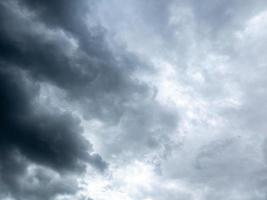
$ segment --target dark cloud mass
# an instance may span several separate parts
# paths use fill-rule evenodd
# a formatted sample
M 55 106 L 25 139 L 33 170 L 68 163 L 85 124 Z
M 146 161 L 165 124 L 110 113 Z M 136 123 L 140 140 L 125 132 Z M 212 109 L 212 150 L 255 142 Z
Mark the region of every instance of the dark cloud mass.
M 185 1 L 165 0 L 12 0 L 1 0 L 0 5 L 0 200 L 115 200 L 119 199 L 132 200 L 164 200 L 181 199 L 204 200 L 214 199 L 245 200 L 266 200 L 267 165 L 266 106 L 267 92 L 266 85 L 267 4 L 265 0 L 254 1 L 228 0 L 191 0 Z
M 65 92 L 63 96 L 50 96 L 51 99 L 65 98 L 61 100 L 78 106 L 84 119 L 97 119 L 109 125 L 116 124 L 127 110 L 131 110 L 133 100 L 141 101 L 150 98 L 151 94 L 149 87 L 131 78 L 132 72 L 145 63 L 127 51 L 112 51 L 112 44 L 105 40 L 105 30 L 98 25 L 89 26 L 87 20 L 94 20 L 90 14 L 95 2 L 87 1 L 37 1 L 25 0 L 23 1 L 4 1 L 0 3 L 0 62 L 1 66 L 0 73 L 0 105 L 1 115 L 0 138 L 1 172 L 0 181 L 1 193 L 2 197 L 11 197 L 17 199 L 53 199 L 62 195 L 74 194 L 77 190 L 77 183 L 69 182 L 65 177 L 72 172 L 77 174 L 84 172 L 88 164 L 102 173 L 108 167 L 107 163 L 99 154 L 95 153 L 91 144 L 83 135 L 84 130 L 81 126 L 79 117 L 70 111 L 58 106 L 51 108 L 49 104 L 39 101 L 43 94 L 41 88 L 45 84 Z M 136 130 L 141 133 L 136 136 L 134 131 L 128 133 L 127 127 L 125 133 L 133 135 L 125 137 L 124 144 L 128 137 L 136 137 L 141 139 L 146 134 L 147 128 Z M 161 108 L 156 114 L 166 113 L 168 118 L 168 112 Z M 138 108 L 136 116 L 142 114 L 144 108 Z M 34 165 L 41 166 L 32 172 L 29 168 Z M 59 178 L 54 178 L 47 170 L 52 170 Z M 127 147 L 122 144 L 120 151 Z
M 40 92 L 41 82 L 47 81 L 65 90 L 72 96 L 75 92 L 80 94 L 79 87 L 83 91 L 96 75 L 98 65 L 90 61 L 88 57 L 97 57 L 102 54 L 105 61 L 105 55 L 109 57 L 108 53 L 101 49 L 102 38 L 90 38 L 90 33 L 77 22 L 82 19 L 84 13 L 80 13 L 80 9 L 76 11 L 75 6 L 83 6 L 80 2 L 70 3 L 70 1 L 29 1 L 2 1 L 0 7 L 1 32 L 0 39 L 0 108 L 1 112 L 0 139 L 0 187 L 1 195 L 11 196 L 16 199 L 50 199 L 58 194 L 75 192 L 75 185 L 65 183 L 64 173 L 71 171 L 82 172 L 85 168 L 85 163 L 89 163 L 102 171 L 108 166 L 98 154 L 89 154 L 92 150 L 90 143 L 82 135 L 82 129 L 79 125 L 79 120 L 71 113 L 39 108 L 36 99 Z M 84 55 L 77 55 L 77 60 L 65 54 L 64 49 L 68 47 L 65 41 L 54 37 L 47 39 L 47 35 L 40 30 L 34 30 L 38 26 L 47 30 L 59 29 L 65 32 L 67 38 L 70 34 L 77 39 L 80 44 L 84 44 L 85 39 L 90 46 L 85 45 L 87 49 L 81 50 Z M 33 163 L 55 170 L 53 173 L 59 172 L 62 177 L 57 179 L 50 175 L 40 173 L 27 175 L 27 170 Z M 27 184 L 27 179 L 36 178 L 37 184 L 26 186 L 21 184 Z M 88 65 L 84 72 L 78 69 L 80 65 Z M 87 32 L 88 37 L 84 38 Z
M 56 113 L 38 113 L 35 111 L 30 109 L 30 98 L 34 94 L 30 93 L 31 96 L 23 96 L 25 91 L 21 90 L 20 86 L 15 82 L 15 78 L 19 81 L 18 77 L 11 77 L 5 74 L 1 78 L 1 84 L 3 93 L 1 93 L 1 112 L 2 110 L 1 121 L 3 124 L 1 127 L 1 144 L 2 148 L 17 148 L 24 153 L 30 158 L 37 161 L 51 166 L 57 168 L 68 168 L 73 166 L 78 158 L 86 161 L 86 146 L 88 146 L 79 135 L 79 127 L 75 124 L 79 123 L 70 114 L 64 113 L 60 114 Z M 65 149 L 66 145 L 69 148 Z M 19 84 L 23 84 L 20 81 Z

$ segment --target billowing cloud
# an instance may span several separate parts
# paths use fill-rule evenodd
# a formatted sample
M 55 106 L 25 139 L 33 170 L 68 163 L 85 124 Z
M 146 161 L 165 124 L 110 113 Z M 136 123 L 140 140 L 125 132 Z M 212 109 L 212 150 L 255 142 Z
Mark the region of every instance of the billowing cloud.
M 189 1 L 161 0 L 157 1 L 125 0 L 96 1 L 90 0 L 69 1 L 21 0 L 4 1 L 0 3 L 0 199 L 28 200 L 35 199 L 63 200 L 74 199 L 81 200 L 134 199 L 151 200 L 184 199 L 200 200 L 219 199 L 241 200 L 246 199 L 261 200 L 266 199 L 267 143 L 265 118 L 267 114 L 265 103 L 267 98 L 266 89 L 266 27 L 267 5 L 265 1 L 236 1 L 221 0 Z

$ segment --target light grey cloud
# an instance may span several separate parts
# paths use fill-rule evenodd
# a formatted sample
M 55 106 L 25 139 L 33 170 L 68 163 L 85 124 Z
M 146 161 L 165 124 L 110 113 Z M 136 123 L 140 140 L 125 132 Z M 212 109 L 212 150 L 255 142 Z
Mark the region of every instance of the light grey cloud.
M 266 31 L 267 5 L 265 1 L 199 1 L 179 1 L 171 0 L 163 1 L 119 0 L 103 1 L 40 1 L 24 0 L 22 1 L 4 1 L 0 3 L 0 21 L 1 25 L 0 42 L 0 105 L 1 109 L 0 142 L 0 192 L 0 198 L 29 199 L 92 199 L 96 200 L 115 199 L 137 199 L 152 200 L 181 199 L 204 200 L 208 199 L 255 200 L 266 200 L 266 168 L 267 164 L 266 111 Z
M 266 153 L 265 148 L 266 128 L 264 120 L 266 111 L 264 104 L 266 96 L 265 87 L 265 75 L 266 66 L 265 53 L 266 49 L 264 44 L 266 39 L 264 25 L 266 21 L 266 4 L 263 0 L 258 2 L 250 1 L 245 3 L 240 1 L 166 1 L 162 7 L 155 3 L 136 1 L 130 1 L 120 4 L 117 0 L 110 3 L 103 2 L 100 12 L 112 15 L 112 17 L 101 16 L 104 25 L 113 33 L 116 40 L 126 43 L 127 48 L 142 57 L 152 60 L 159 59 L 170 64 L 174 70 L 176 80 L 172 99 L 177 102 L 180 115 L 178 128 L 183 144 L 173 151 L 165 161 L 162 157 L 161 170 L 163 176 L 167 176 L 170 180 L 175 179 L 182 180 L 189 184 L 191 188 L 202 188 L 202 194 L 192 199 L 224 199 L 226 194 L 228 199 L 266 199 L 266 193 L 262 187 L 266 169 L 265 157 Z M 106 8 L 110 6 L 119 11 L 114 14 Z M 156 13 L 157 9 L 162 9 L 163 13 Z M 143 40 L 142 45 L 135 42 Z M 159 88 L 159 93 L 164 92 Z

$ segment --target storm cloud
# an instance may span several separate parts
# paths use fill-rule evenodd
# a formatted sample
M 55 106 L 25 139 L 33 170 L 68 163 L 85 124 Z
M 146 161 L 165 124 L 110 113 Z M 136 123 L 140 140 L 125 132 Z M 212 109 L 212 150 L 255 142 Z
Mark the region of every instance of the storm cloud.
M 121 199 L 132 200 L 138 199 L 147 200 L 187 199 L 198 200 L 220 199 L 241 200 L 261 200 L 266 199 L 267 162 L 266 111 L 266 45 L 267 5 L 265 1 L 236 1 L 220 0 L 190 1 L 162 0 L 153 1 L 129 0 L 122 1 L 116 0 L 102 1 L 88 0 L 69 1 L 65 0 L 3 0 L 0 5 L 0 198 L 4 200 L 82 200 L 86 199 L 103 200 Z

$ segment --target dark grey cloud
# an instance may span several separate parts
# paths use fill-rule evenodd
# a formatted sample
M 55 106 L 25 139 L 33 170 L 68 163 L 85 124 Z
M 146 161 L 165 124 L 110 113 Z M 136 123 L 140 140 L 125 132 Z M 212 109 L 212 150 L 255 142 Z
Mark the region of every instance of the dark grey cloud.
M 85 163 L 90 163 L 98 169 L 103 170 L 106 168 L 106 164 L 98 154 L 90 155 L 89 153 L 92 149 L 90 143 L 80 135 L 82 130 L 79 126 L 79 120 L 74 118 L 71 113 L 53 112 L 42 111 L 34 106 L 34 98 L 38 90 L 38 84 L 30 85 L 20 71 L 16 68 L 12 68 L 5 69 L 1 68 L 1 87 L 1 101 L 0 105 L 1 109 L 0 148 L 1 162 L 0 166 L 1 172 L 1 187 L 6 188 L 0 191 L 10 191 L 15 198 L 22 199 L 24 194 L 36 196 L 43 199 L 48 199 L 58 193 L 64 193 L 64 189 L 68 193 L 75 191 L 75 184 L 68 186 L 64 186 L 64 179 L 58 179 L 56 183 L 50 183 L 57 185 L 56 187 L 38 180 L 38 184 L 34 189 L 30 187 L 25 189 L 22 182 L 26 182 L 25 177 L 25 169 L 30 166 L 29 162 L 49 167 L 63 175 L 69 171 L 76 172 L 84 171 L 85 167 Z M 48 188 L 43 188 L 43 185 L 47 185 Z M 37 197 L 30 197 L 35 200 Z M 19 181 L 21 178 L 23 181 Z
M 103 134 L 103 140 L 107 140 L 108 133 L 113 135 L 119 134 L 122 138 L 118 141 L 113 139 L 109 142 L 114 146 L 121 146 L 120 152 L 134 151 L 138 145 L 141 149 L 156 146 L 160 146 L 162 134 L 157 133 L 161 128 L 170 133 L 176 128 L 177 114 L 159 105 L 153 98 L 153 89 L 148 85 L 137 81 L 133 76 L 135 71 L 142 69 L 152 72 L 151 68 L 145 61 L 122 49 L 114 50 L 113 44 L 106 40 L 105 29 L 98 25 L 89 26 L 87 20 L 94 6 L 94 2 L 88 1 L 37 1 L 26 0 L 22 1 L 4 1 L 0 3 L 0 47 L 0 98 L 1 119 L 0 134 L 0 176 L 1 194 L 3 198 L 9 196 L 19 200 L 30 199 L 53 199 L 61 195 L 73 195 L 78 191 L 77 182 L 67 177 L 72 174 L 77 177 L 84 172 L 88 164 L 100 171 L 104 171 L 109 165 L 99 154 L 95 153 L 91 144 L 83 135 L 84 131 L 81 127 L 80 120 L 87 120 L 96 119 L 104 123 L 107 129 Z M 63 101 L 78 107 L 79 116 L 59 105 L 53 108 L 39 101 L 39 97 L 43 95 L 41 89 L 45 83 L 62 91 L 65 95 L 59 96 L 49 96 L 50 99 L 64 98 Z M 117 126 L 125 116 L 129 120 L 123 121 L 122 130 L 109 133 L 108 127 Z M 152 130 L 154 124 L 160 123 L 164 124 L 156 130 Z M 151 111 L 153 119 L 149 120 Z M 113 147 L 106 147 L 113 151 Z
M 34 16 L 30 17 L 23 17 L 21 13 L 12 11 L 14 5 L 3 5 L 6 14 L 2 18 L 2 28 L 1 35 L 3 48 L 1 54 L 6 62 L 18 65 L 37 79 L 47 81 L 65 90 L 70 98 L 75 100 L 83 98 L 88 105 L 86 115 L 99 115 L 99 117 L 105 117 L 101 110 L 108 110 L 116 115 L 117 111 L 118 103 L 129 100 L 137 93 L 145 96 L 148 90 L 147 86 L 138 83 L 130 78 L 131 72 L 142 64 L 135 56 L 123 52 L 114 54 L 106 43 L 101 27 L 95 27 L 90 30 L 85 22 L 86 16 L 82 11 L 85 7 L 82 2 L 76 2 L 74 6 L 67 3 L 62 3 L 63 7 L 69 9 L 63 9 L 62 13 L 55 11 L 62 9 L 56 8 L 62 4 L 53 6 L 51 2 L 35 3 L 29 5 L 21 3 L 19 9 L 23 8 L 30 11 L 30 7 L 34 7 Z M 71 39 L 75 40 L 78 46 L 76 50 L 66 53 L 67 50 L 73 48 L 69 40 Z M 57 32 L 53 35 L 49 37 L 49 32 Z M 56 33 L 62 31 L 65 41 L 60 34 Z M 78 10 L 76 14 L 75 9 L 78 5 Z M 38 25 L 43 27 L 38 29 Z M 117 118 L 108 116 L 108 118 Z M 89 2 L 86 1 L 88 7 Z M 44 20 L 45 22 L 39 20 Z
M 34 165 L 25 158 L 19 151 L 7 149 L 6 152 L 1 150 L 1 181 L 0 179 L 1 198 L 10 197 L 16 199 L 22 200 L 31 199 L 53 199 L 59 195 L 72 195 L 78 190 L 77 182 L 74 178 L 63 176 L 47 168 L 42 167 Z
M 36 98 L 39 94 L 41 82 L 48 82 L 68 91 L 71 96 L 77 91 L 80 95 L 79 88 L 91 81 L 94 67 L 94 63 L 89 61 L 80 59 L 76 62 L 64 54 L 65 43 L 59 38 L 53 38 L 49 41 L 44 34 L 35 29 L 36 22 L 42 26 L 43 20 L 50 29 L 56 28 L 65 29 L 74 34 L 75 29 L 74 25 L 77 21 L 66 25 L 75 13 L 63 13 L 53 10 L 54 6 L 59 10 L 72 9 L 71 5 L 67 6 L 64 2 L 60 2 L 56 5 L 51 6 L 51 2 L 41 1 L 33 8 L 27 4 L 31 2 L 3 1 L 1 5 L 1 11 L 0 62 L 1 66 L 0 73 L 0 94 L 1 98 L 0 102 L 1 118 L 0 134 L 1 176 L 1 196 L 9 195 L 16 199 L 50 199 L 59 194 L 76 193 L 77 187 L 73 182 L 68 185 L 65 173 L 84 171 L 87 163 L 102 171 L 107 167 L 106 162 L 96 153 L 91 154 L 92 146 L 82 135 L 82 129 L 79 124 L 79 120 L 71 113 L 58 110 L 49 111 L 39 108 Z M 42 172 L 37 172 L 28 177 L 26 173 L 28 167 L 35 163 L 50 168 L 63 177 L 56 179 L 47 175 L 42 176 Z M 87 65 L 89 69 L 84 73 L 75 69 L 76 65 Z M 36 179 L 36 184 L 27 186 L 27 179 Z M 39 17 L 34 18 L 27 18 L 30 12 Z M 92 51 L 100 49 L 92 47 Z M 67 30 L 70 26 L 74 30 Z
M 12 197 L 19 200 L 34 199 L 137 199 L 161 200 L 178 198 L 183 199 L 230 199 L 234 200 L 245 199 L 266 200 L 266 165 L 267 161 L 266 124 L 266 57 L 266 1 L 232 1 L 224 0 L 184 1 L 164 0 L 154 1 L 124 0 L 96 1 L 86 0 L 72 1 L 32 0 L 10 1 L 6 0 L 0 3 L 0 157 L 0 198 Z
M 33 159 L 42 162 L 46 162 L 50 165 L 54 165 L 54 167 L 65 168 L 71 167 L 72 163 L 75 163 L 76 155 L 81 153 L 81 157 L 86 157 L 86 148 L 85 150 L 86 142 L 84 145 L 80 137 L 75 135 L 79 130 L 77 121 L 69 114 L 43 113 L 39 113 L 34 110 L 33 106 L 31 106 L 34 95 L 34 89 L 30 90 L 23 88 L 23 81 L 19 75 L 16 76 L 2 69 L 1 72 L 1 121 L 3 122 L 1 128 L 1 144 L 2 148 L 8 148 L 17 147 Z M 69 146 L 68 150 L 73 153 L 65 153 L 65 145 Z
M 2 5 L 3 9 L 1 20 L 2 20 L 1 41 L 3 48 L 1 48 L 1 57 L 7 62 L 18 65 L 33 75 L 40 79 L 46 79 L 64 88 L 76 88 L 80 85 L 84 84 L 91 80 L 95 76 L 92 63 L 88 64 L 89 71 L 83 75 L 81 71 L 74 69 L 79 64 L 84 64 L 83 60 L 78 60 L 83 63 L 76 63 L 64 54 L 63 48 L 69 48 L 64 46 L 64 41 L 60 41 L 60 38 L 52 38 L 52 40 L 47 40 L 45 34 L 34 33 L 43 30 L 34 30 L 35 28 L 34 19 L 23 18 L 23 14 L 21 14 L 19 9 L 28 9 L 25 6 L 16 8 L 12 5 Z M 59 25 L 60 26 L 53 26 L 54 29 L 58 28 L 65 29 Z M 38 10 L 34 13 L 38 16 Z M 47 13 L 50 16 L 54 13 Z M 44 9 L 49 9 L 49 7 Z

